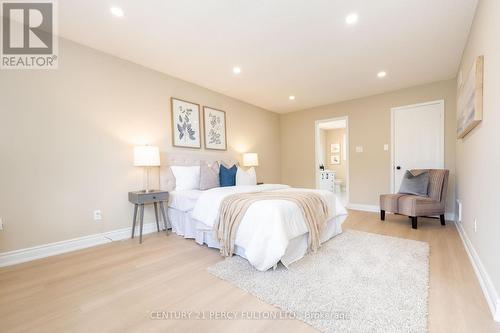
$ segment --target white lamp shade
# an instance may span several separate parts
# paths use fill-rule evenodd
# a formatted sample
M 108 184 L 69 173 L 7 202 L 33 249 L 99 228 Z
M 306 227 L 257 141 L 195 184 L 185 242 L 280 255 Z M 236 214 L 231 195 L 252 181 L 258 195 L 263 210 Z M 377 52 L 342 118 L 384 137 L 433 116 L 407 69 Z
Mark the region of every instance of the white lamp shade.
M 259 166 L 258 155 L 257 153 L 245 153 L 243 156 L 243 165 L 246 166 L 250 167 L 253 166 Z
M 160 166 L 160 157 L 159 148 L 155 146 L 138 146 L 134 148 L 134 166 Z

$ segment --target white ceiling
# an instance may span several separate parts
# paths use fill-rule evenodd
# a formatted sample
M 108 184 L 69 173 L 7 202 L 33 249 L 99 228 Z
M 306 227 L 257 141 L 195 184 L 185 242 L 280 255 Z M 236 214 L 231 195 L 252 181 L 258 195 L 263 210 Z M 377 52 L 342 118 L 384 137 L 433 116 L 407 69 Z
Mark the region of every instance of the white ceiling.
M 455 77 L 478 0 L 232 0 L 59 0 L 59 31 L 62 36 L 86 45 L 276 112 L 287 112 Z M 360 20 L 356 25 L 348 26 L 345 22 L 346 14 L 357 12 Z M 111 5 L 123 8 L 124 16 L 120 19 L 109 14 Z M 232 66 L 240 66 L 242 71 L 238 77 L 232 73 Z M 387 77 L 380 79 L 375 75 L 381 70 L 387 71 Z M 294 102 L 288 99 L 288 95 L 296 95 Z

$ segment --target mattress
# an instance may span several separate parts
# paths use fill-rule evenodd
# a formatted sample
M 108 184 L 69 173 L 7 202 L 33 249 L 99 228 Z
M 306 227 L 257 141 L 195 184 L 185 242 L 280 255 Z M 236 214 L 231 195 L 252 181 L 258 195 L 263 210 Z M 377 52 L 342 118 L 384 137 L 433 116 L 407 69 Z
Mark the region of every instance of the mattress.
M 168 207 L 184 212 L 188 212 L 194 209 L 195 206 L 198 199 L 203 192 L 204 191 L 198 190 L 185 190 L 183 191 L 171 191 L 169 194 L 169 200 Z

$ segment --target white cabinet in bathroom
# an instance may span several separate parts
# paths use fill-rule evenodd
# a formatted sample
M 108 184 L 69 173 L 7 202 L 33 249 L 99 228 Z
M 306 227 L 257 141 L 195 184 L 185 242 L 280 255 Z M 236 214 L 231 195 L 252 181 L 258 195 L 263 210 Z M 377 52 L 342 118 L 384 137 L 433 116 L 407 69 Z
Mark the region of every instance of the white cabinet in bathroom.
M 326 170 L 324 171 L 320 171 L 320 180 L 319 185 L 320 183 L 320 189 L 325 190 L 331 191 L 333 192 L 334 191 L 335 181 L 335 171 Z

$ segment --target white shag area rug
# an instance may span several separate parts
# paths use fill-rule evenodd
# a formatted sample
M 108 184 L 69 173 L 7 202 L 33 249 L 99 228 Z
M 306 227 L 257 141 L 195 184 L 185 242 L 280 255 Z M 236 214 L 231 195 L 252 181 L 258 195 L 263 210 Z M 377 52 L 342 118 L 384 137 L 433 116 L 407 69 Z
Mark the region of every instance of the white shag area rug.
M 427 332 L 429 269 L 429 247 L 427 243 L 357 231 L 348 230 L 324 244 L 317 253 L 308 255 L 287 269 L 280 265 L 277 269 L 264 272 L 257 271 L 246 260 L 236 255 L 208 268 L 209 272 L 254 295 L 265 302 L 280 308 L 286 316 L 301 320 L 322 332 Z

